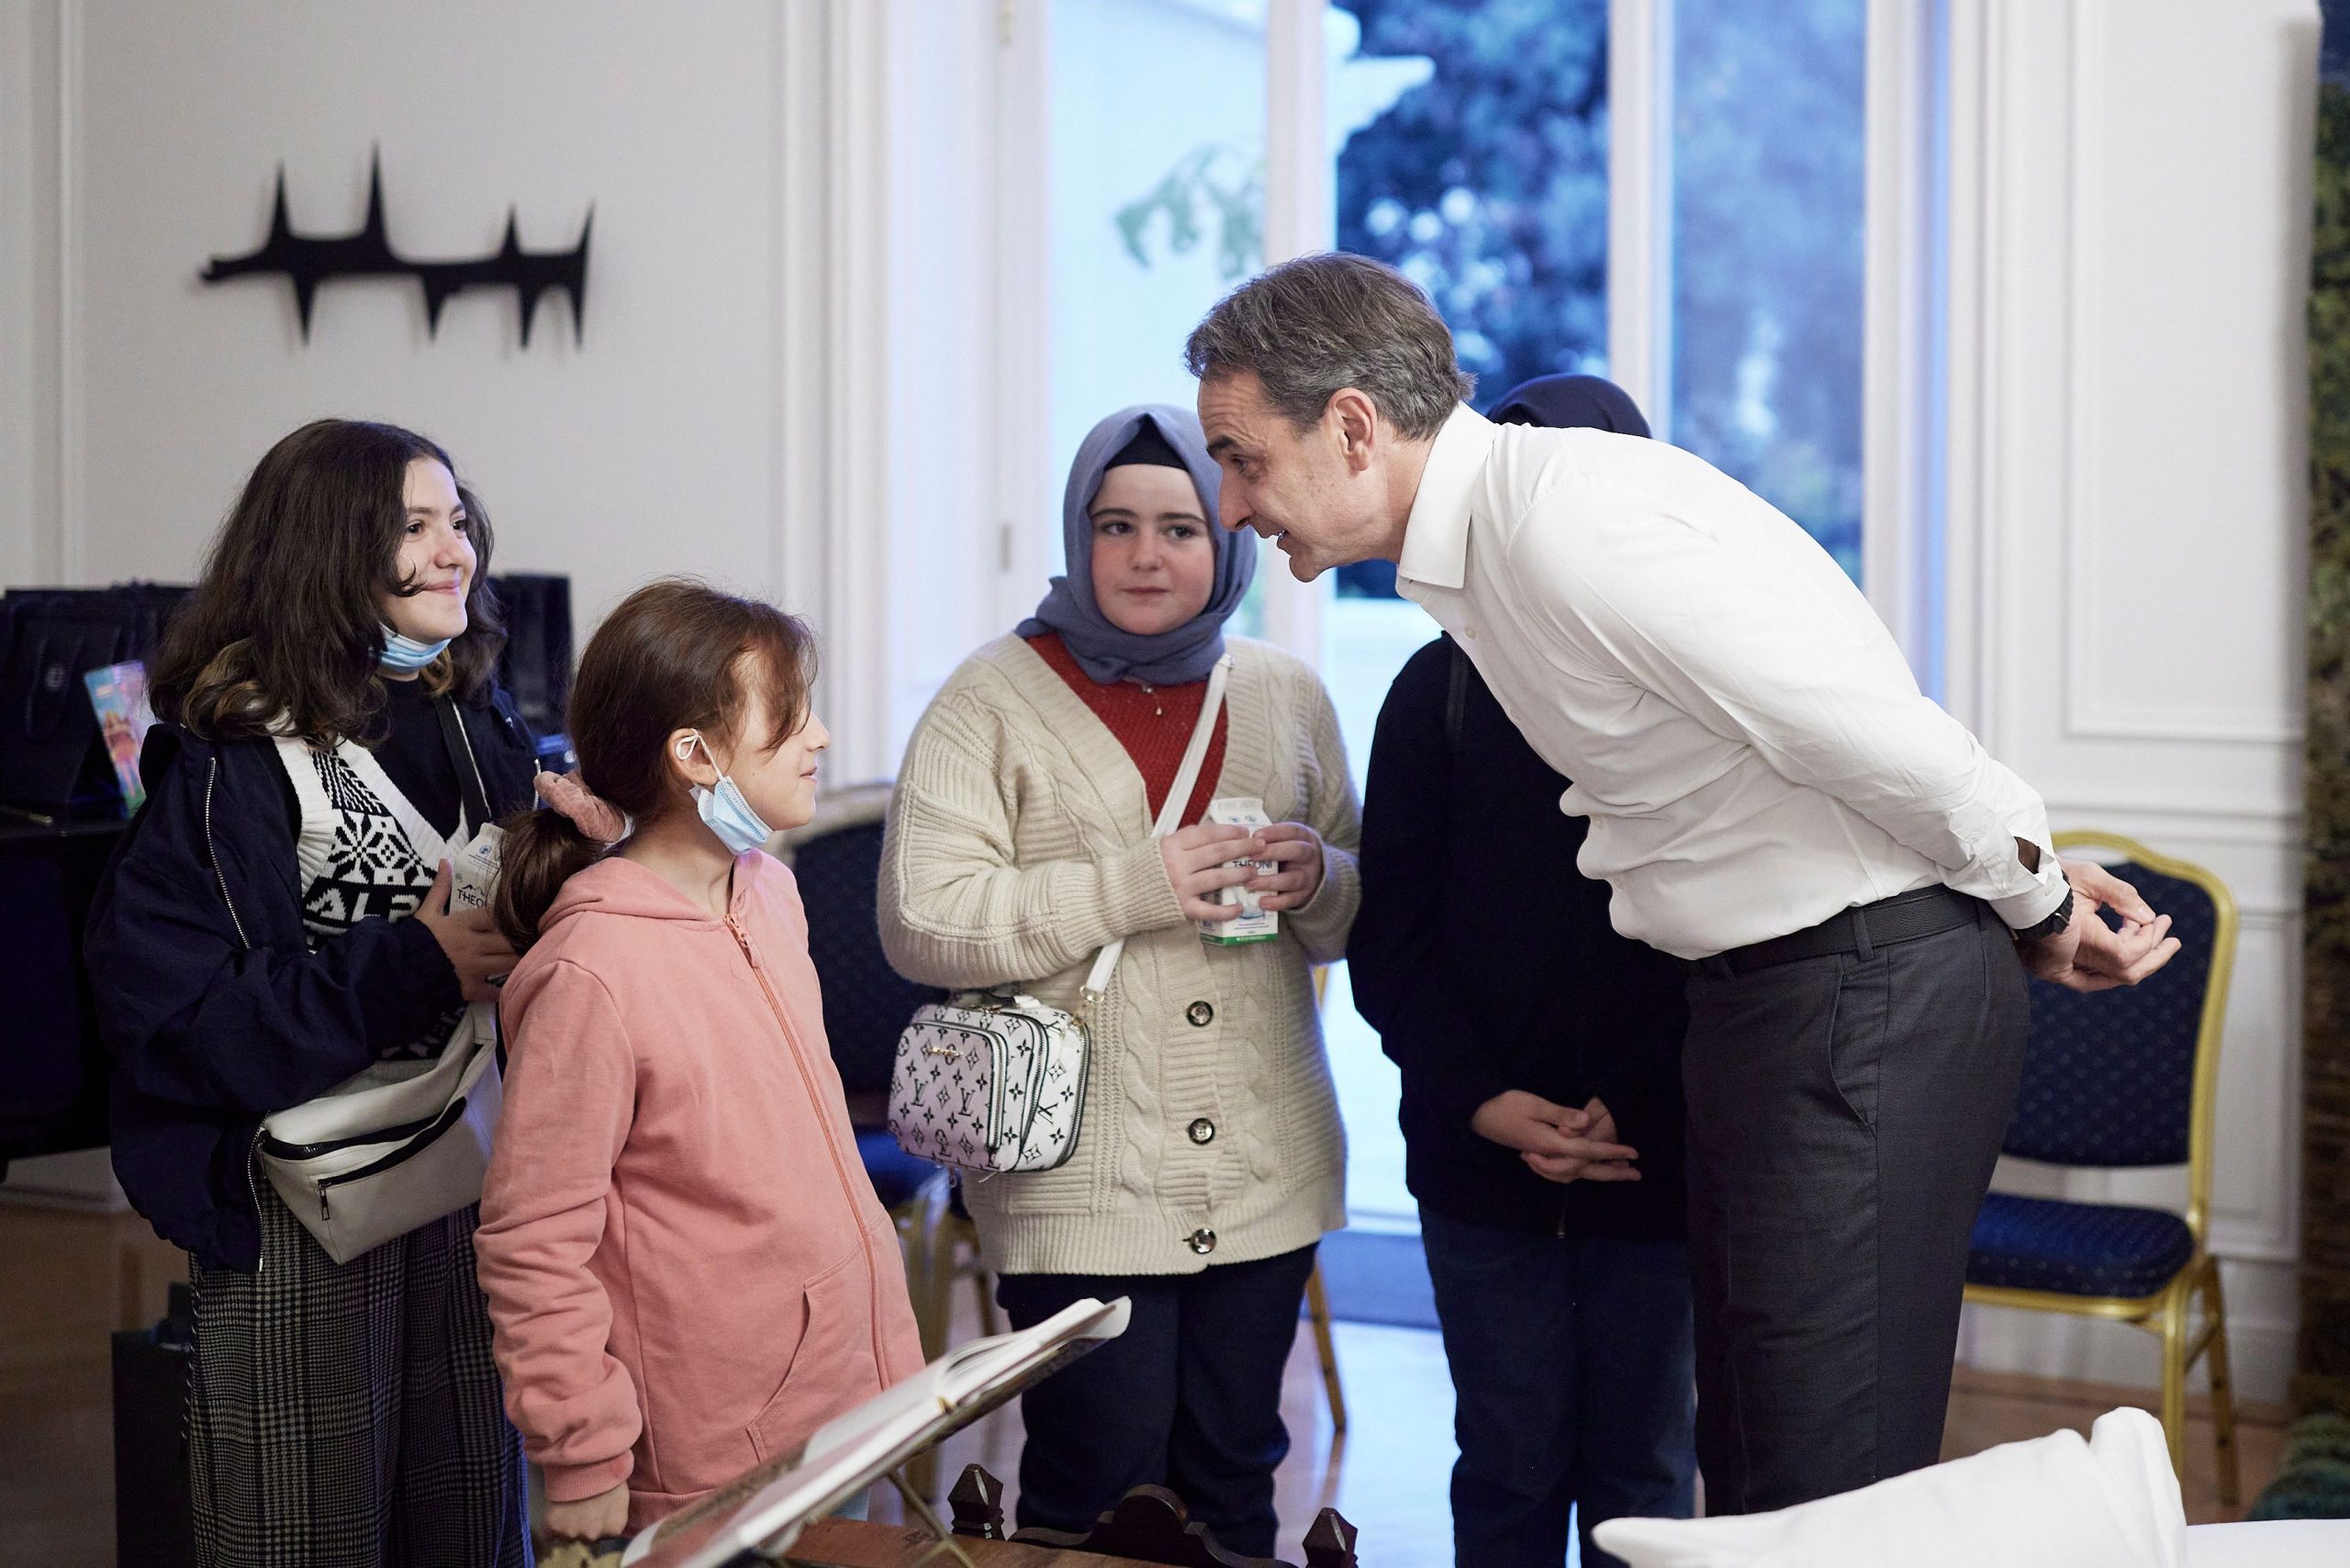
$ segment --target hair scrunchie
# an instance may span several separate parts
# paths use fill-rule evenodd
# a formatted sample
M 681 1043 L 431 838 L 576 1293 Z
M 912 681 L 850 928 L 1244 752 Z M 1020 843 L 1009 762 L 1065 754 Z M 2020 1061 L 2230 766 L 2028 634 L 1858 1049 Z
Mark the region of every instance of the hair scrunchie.
M 576 775 L 542 771 L 534 776 L 534 789 L 546 804 L 571 822 L 584 836 L 609 846 L 625 840 L 634 829 L 632 818 L 586 787 Z

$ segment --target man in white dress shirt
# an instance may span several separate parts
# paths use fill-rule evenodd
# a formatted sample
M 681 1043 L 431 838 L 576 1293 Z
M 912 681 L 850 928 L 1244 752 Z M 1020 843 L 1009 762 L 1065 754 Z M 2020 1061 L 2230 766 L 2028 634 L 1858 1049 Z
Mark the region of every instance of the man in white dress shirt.
M 2132 889 L 2096 866 L 2058 862 L 2039 797 L 1919 689 L 1896 644 L 1850 579 L 1796 524 L 1705 461 L 1664 443 L 1601 431 L 1494 426 L 1469 408 L 1448 329 L 1418 289 L 1377 262 L 1325 253 L 1275 266 L 1219 302 L 1186 345 L 1210 449 L 1224 469 L 1223 521 L 1275 540 L 1301 581 L 1354 560 L 1395 561 L 1398 588 L 1456 637 L 1534 749 L 1572 781 L 1561 810 L 1591 819 L 1581 870 L 1610 882 L 1616 927 L 1684 961 L 1692 1012 L 1684 1060 L 1702 1467 L 1712 1513 L 1782 1507 L 1934 1462 L 1939 1453 L 1970 1229 L 2012 1110 L 2028 1019 L 2025 971 L 2081 990 L 2136 982 L 2179 946 Z M 1581 1127 L 1528 1126 L 1518 1146 L 1536 1156 Z

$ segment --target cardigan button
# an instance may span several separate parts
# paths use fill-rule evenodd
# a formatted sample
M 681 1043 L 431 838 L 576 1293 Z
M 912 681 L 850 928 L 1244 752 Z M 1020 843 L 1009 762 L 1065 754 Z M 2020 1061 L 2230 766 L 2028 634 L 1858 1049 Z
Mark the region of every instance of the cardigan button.
M 1215 1249 L 1217 1238 L 1214 1229 L 1203 1227 L 1194 1231 L 1187 1239 L 1187 1246 L 1196 1254 L 1203 1256 L 1213 1252 Z
M 1186 1010 L 1185 1017 L 1193 1027 L 1204 1027 L 1211 1024 L 1214 1017 L 1214 1008 L 1208 1002 L 1202 1000 L 1192 1002 Z
M 1187 1131 L 1191 1141 L 1197 1145 L 1205 1145 L 1213 1141 L 1216 1134 L 1216 1126 L 1211 1119 L 1203 1116 L 1195 1119 L 1190 1123 Z

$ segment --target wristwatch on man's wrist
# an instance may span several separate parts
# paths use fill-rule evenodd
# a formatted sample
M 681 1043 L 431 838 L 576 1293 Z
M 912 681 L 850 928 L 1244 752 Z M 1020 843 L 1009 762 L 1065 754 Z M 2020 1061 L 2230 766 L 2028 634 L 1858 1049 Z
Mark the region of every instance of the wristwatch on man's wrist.
M 2068 887 L 2062 902 L 2049 916 L 2030 926 L 2013 930 L 2013 937 L 2020 943 L 2031 943 L 2054 935 L 2065 930 L 2070 924 L 2075 905 L 2075 895 Z

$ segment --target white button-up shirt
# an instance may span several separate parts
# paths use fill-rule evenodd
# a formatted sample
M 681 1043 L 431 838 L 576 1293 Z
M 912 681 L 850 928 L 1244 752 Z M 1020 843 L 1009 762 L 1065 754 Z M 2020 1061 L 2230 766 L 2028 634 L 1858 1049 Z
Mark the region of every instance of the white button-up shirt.
M 1622 933 L 1682 958 L 1699 958 L 1804 929 L 1848 908 L 1937 883 L 1985 899 L 2011 927 L 2028 926 L 2053 913 L 2065 892 L 2041 799 L 1920 690 L 1889 633 L 1834 560 L 1792 521 L 1701 459 L 1663 442 L 1595 430 L 1496 426 L 1464 406 L 1449 418 L 1428 454 L 1398 563 L 1398 587 L 1458 639 L 1531 746 L 1572 782 L 1561 809 L 1592 821 L 1579 868 L 1612 885 L 1612 921 Z M 2018 838 L 2042 847 L 2037 873 L 2020 864 Z

